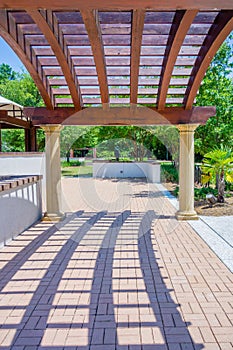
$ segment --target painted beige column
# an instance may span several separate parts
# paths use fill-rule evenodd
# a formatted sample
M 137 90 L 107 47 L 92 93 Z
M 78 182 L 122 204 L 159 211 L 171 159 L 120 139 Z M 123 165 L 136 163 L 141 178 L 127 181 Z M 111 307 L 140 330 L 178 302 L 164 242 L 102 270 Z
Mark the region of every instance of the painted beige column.
M 194 209 L 194 132 L 198 125 L 196 124 L 185 124 L 177 126 L 180 132 L 180 146 L 179 169 L 179 209 L 176 214 L 177 220 L 193 220 L 198 219 L 197 213 Z
M 46 203 L 47 211 L 44 216 L 44 220 L 49 221 L 58 221 L 62 219 L 64 215 L 60 210 L 61 186 L 61 177 L 60 154 L 60 132 L 63 126 L 57 125 L 46 125 L 42 127 L 45 132 L 46 140 L 45 148 L 46 166 Z

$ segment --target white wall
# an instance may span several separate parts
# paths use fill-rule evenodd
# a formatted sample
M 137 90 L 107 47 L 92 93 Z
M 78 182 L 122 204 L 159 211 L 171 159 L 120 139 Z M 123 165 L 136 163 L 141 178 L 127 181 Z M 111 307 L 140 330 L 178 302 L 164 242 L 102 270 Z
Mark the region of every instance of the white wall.
M 96 178 L 147 178 L 151 182 L 160 182 L 160 163 L 154 162 L 134 162 L 130 163 L 118 162 L 93 162 L 93 177 Z
M 45 162 L 45 154 L 37 152 L 11 152 L 7 153 L 3 152 L 0 155 L 0 175 L 9 175 L 13 176 L 14 175 L 43 175 L 42 182 L 42 190 L 43 208 L 45 203 L 46 193 L 46 186 L 45 188 L 46 183 Z
M 30 183 L 13 188 L 2 192 L 0 192 L 0 246 L 2 246 L 22 232 L 42 217 L 41 184 L 40 179 L 38 182 Z

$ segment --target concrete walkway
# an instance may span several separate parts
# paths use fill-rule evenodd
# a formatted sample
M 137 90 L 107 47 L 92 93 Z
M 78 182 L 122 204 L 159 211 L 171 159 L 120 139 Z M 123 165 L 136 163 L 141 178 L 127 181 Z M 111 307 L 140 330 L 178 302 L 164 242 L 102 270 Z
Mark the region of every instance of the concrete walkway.
M 97 350 L 150 350 L 219 349 L 224 350 L 233 348 L 233 318 L 232 273 L 187 222 L 177 222 L 174 216 L 175 210 L 169 201 L 154 185 L 136 181 L 132 182 L 121 180 L 63 179 L 63 208 L 69 213 L 64 221 L 57 224 L 39 223 L 25 232 L 0 251 L 0 349 L 29 350 L 58 350 L 62 349 Z

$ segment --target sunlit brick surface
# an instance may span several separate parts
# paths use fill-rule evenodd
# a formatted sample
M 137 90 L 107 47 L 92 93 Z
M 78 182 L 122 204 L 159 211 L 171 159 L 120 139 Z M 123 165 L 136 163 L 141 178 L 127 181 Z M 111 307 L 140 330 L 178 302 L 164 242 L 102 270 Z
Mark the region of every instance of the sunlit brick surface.
M 174 209 L 154 185 L 139 181 L 115 180 L 63 179 L 63 209 L 69 212 L 65 220 L 57 224 L 39 223 L 19 236 L 0 251 L 0 349 L 29 350 L 58 350 L 62 349 L 97 350 L 137 350 L 232 349 L 233 345 L 232 275 L 225 266 L 186 222 L 177 222 L 174 217 Z

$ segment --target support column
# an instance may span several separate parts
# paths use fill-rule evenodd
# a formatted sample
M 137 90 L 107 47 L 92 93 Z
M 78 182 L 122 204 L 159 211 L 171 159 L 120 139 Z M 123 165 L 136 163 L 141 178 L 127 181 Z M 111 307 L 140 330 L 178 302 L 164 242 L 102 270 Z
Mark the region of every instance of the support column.
M 0 124 L 0 152 L 2 152 L 2 138 L 1 135 L 2 137 L 1 130 L 1 122 Z
M 34 126 L 30 128 L 30 142 L 31 152 L 37 152 L 37 143 L 36 130 L 36 126 L 35 128 Z
M 30 147 L 31 149 L 30 144 L 30 129 L 24 129 L 25 139 L 25 152 L 30 152 Z
M 36 152 L 37 150 L 36 132 L 36 126 L 35 128 L 34 126 L 29 129 L 25 129 L 25 151 L 28 152 Z
M 194 220 L 198 219 L 197 213 L 194 209 L 194 132 L 198 125 L 196 124 L 185 124 L 177 126 L 180 132 L 180 146 L 179 169 L 179 209 L 176 216 L 178 220 Z
M 42 127 L 44 128 L 46 139 L 45 151 L 46 163 L 46 201 L 47 211 L 44 216 L 44 220 L 49 221 L 59 221 L 65 216 L 60 212 L 61 186 L 61 177 L 60 154 L 60 132 L 62 128 L 60 125 L 47 125 Z

